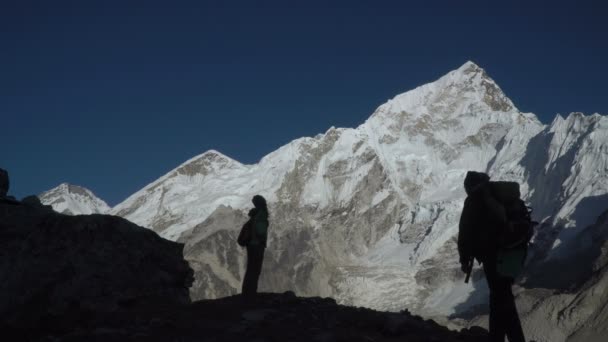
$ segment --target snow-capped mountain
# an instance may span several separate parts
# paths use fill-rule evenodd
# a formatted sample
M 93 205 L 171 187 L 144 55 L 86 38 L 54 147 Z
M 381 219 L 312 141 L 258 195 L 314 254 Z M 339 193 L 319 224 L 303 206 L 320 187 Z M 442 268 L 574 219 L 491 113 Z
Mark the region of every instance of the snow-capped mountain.
M 608 192 L 606 172 L 606 116 L 573 114 L 564 119 L 559 117 L 549 126 L 542 125 L 532 113 L 521 113 L 489 76 L 473 62 L 467 63 L 436 81 L 397 96 L 379 107 L 365 123 L 354 129 L 331 128 L 325 134 L 296 140 L 268 155 L 255 165 L 244 165 L 216 151 L 209 151 L 186 162 L 113 208 L 112 212 L 155 230 L 165 237 L 186 242 L 186 255 L 197 265 L 200 278 L 207 280 L 192 291 L 204 298 L 237 292 L 240 283 L 242 255 L 232 240 L 254 193 L 264 195 L 271 205 L 273 233 L 267 266 L 274 275 L 264 285 L 272 290 L 295 289 L 303 294 L 330 295 L 343 302 L 395 310 L 408 306 L 430 314 L 453 314 L 474 289 L 460 282 L 454 239 L 464 194 L 461 183 L 467 170 L 488 171 L 494 179 L 519 181 L 526 197 L 536 210 L 537 219 L 545 219 L 554 239 L 546 249 L 576 236 L 576 222 L 591 223 L 608 205 L 601 195 L 595 207 L 579 205 L 583 201 Z
M 270 204 L 270 238 L 260 282 L 261 291 L 294 291 L 300 295 L 331 296 L 341 303 L 395 311 L 407 308 L 421 314 L 446 316 L 473 315 L 480 304 L 487 300 L 485 281 L 477 272 L 472 285 L 464 283 L 459 267 L 455 241 L 460 213 L 465 195 L 462 184 L 467 170 L 486 171 L 495 179 L 519 182 L 525 200 L 535 209 L 534 218 L 542 223 L 535 238 L 531 264 L 522 286 L 558 288 L 555 275 L 540 270 L 555 269 L 595 244 L 600 229 L 606 225 L 595 221 L 608 207 L 608 117 L 597 114 L 590 116 L 574 113 L 565 118 L 558 116 L 550 126 L 541 124 L 534 114 L 521 112 L 484 71 L 471 61 L 437 80 L 397 96 L 379 107 L 366 122 L 356 128 L 333 128 L 315 137 L 297 139 L 266 156 L 258 164 L 244 165 L 216 151 L 208 151 L 187 161 L 114 207 L 110 212 L 157 231 L 161 236 L 186 243 L 184 253 L 195 272 L 196 280 L 190 292 L 194 299 L 219 297 L 239 292 L 244 266 L 243 252 L 235 243 L 237 233 L 243 223 L 253 195 L 262 193 Z M 590 272 L 573 272 L 560 282 L 589 286 Z M 557 308 L 547 296 L 537 300 L 532 306 Z M 599 262 L 595 253 L 588 263 Z
M 110 208 L 104 201 L 100 199 L 88 189 L 78 186 L 64 183 L 39 195 L 41 202 L 46 205 L 51 205 L 55 211 L 62 213 L 71 215 L 92 214 L 100 214 L 109 212 Z

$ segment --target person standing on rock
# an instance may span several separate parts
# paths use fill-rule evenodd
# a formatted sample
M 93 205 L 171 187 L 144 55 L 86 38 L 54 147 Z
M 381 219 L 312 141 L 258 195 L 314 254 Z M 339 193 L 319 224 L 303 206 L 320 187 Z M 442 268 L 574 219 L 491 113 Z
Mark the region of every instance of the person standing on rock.
M 467 281 L 472 270 L 474 258 L 482 263 L 490 293 L 489 333 L 491 342 L 504 342 L 506 336 L 509 342 L 526 342 L 512 292 L 514 277 L 505 273 L 498 267 L 501 251 L 500 232 L 508 226 L 506 210 L 500 202 L 492 195 L 490 182 L 488 174 L 471 171 L 467 173 L 464 184 L 467 195 L 459 223 L 458 248 L 462 272 L 467 274 Z
M 269 222 L 269 214 L 265 198 L 259 195 L 255 195 L 252 200 L 255 208 L 249 213 L 251 217 L 249 222 L 251 231 L 250 237 L 246 243 L 247 255 L 247 265 L 242 287 L 242 293 L 245 298 L 253 298 L 257 294 L 258 282 L 261 271 L 267 241 L 267 237 Z
M 9 187 L 9 181 L 8 172 L 0 167 L 0 197 L 6 197 L 8 193 Z

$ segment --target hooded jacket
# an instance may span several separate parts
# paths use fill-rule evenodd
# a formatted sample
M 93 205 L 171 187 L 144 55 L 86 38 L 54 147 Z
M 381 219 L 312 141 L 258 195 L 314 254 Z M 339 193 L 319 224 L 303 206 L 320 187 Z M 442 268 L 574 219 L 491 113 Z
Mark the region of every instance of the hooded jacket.
M 261 246 L 266 247 L 268 230 L 269 223 L 268 218 L 268 211 L 264 208 L 260 208 L 262 209 L 256 210 L 255 214 L 252 218 L 253 230 L 252 238 L 248 245 L 255 246 Z
M 461 263 L 465 263 L 473 257 L 482 263 L 498 251 L 498 233 L 507 223 L 507 217 L 504 207 L 492 196 L 490 187 L 489 176 L 483 173 L 475 172 L 468 172 L 464 184 L 468 196 L 465 200 L 459 224 L 458 245 L 458 249 Z

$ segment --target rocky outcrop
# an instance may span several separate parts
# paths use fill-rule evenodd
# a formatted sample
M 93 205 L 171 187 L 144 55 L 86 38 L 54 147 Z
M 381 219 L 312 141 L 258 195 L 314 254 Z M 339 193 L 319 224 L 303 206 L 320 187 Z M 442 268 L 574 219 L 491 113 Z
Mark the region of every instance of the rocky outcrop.
M 49 211 L 53 211 L 53 210 L 52 206 L 43 204 L 38 196 L 34 195 L 30 195 L 23 198 L 21 201 L 22 204 L 31 207 Z
M 476 327 L 453 332 L 431 320 L 425 320 L 406 311 L 398 313 L 389 313 L 360 308 L 337 305 L 332 298 L 298 298 L 291 291 L 283 294 L 261 294 L 255 301 L 243 303 L 239 295 L 215 300 L 201 301 L 187 305 L 176 305 L 150 301 L 134 308 L 110 314 L 91 314 L 82 311 L 77 318 L 69 315 L 58 317 L 35 330 L 14 330 L 10 332 L 21 340 L 38 341 L 206 341 L 277 341 L 336 342 L 340 341 L 359 342 L 378 342 L 397 341 L 424 342 L 428 341 L 445 342 L 479 342 L 487 340 L 487 332 L 483 329 Z
M 0 321 L 9 322 L 18 326 L 37 325 L 49 317 L 60 316 L 69 311 L 113 312 L 119 309 L 152 298 L 163 301 L 189 303 L 188 289 L 192 282 L 192 271 L 182 257 L 183 245 L 160 238 L 156 233 L 118 217 L 106 215 L 70 216 L 59 214 L 45 208 L 4 200 L 0 204 Z

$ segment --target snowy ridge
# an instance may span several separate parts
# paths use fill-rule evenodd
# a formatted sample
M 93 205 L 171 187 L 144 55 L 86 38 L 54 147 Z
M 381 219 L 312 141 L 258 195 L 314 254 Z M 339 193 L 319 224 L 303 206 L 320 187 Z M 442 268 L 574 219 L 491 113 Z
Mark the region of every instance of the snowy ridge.
M 62 213 L 71 215 L 94 214 L 103 214 L 109 212 L 110 208 L 105 202 L 97 197 L 89 190 L 79 186 L 64 183 L 56 187 L 39 195 L 39 197 L 42 203 L 46 205 L 51 205 L 55 211 Z
M 450 315 L 471 290 L 457 286 L 461 279 L 453 279 L 455 248 L 454 239 L 464 194 L 462 182 L 467 170 L 488 171 L 496 180 L 513 180 L 522 184 L 522 191 L 540 215 L 549 214 L 553 220 L 572 220 L 574 207 L 589 195 L 608 193 L 605 176 L 580 173 L 570 176 L 569 170 L 577 163 L 592 163 L 586 170 L 601 170 L 606 159 L 584 151 L 567 160 L 562 157 L 570 145 L 573 152 L 587 145 L 598 154 L 606 143 L 604 116 L 587 117 L 574 113 L 566 119 L 557 118 L 551 126 L 543 126 L 532 113 L 521 113 L 483 69 L 470 61 L 438 80 L 397 96 L 379 107 L 367 121 L 357 128 L 333 128 L 313 138 L 297 139 L 265 157 L 258 164 L 245 166 L 214 151 L 193 158 L 138 192 L 113 209 L 113 213 L 154 229 L 166 238 L 189 240 L 193 227 L 198 227 L 196 241 L 203 239 L 202 228 L 215 209 L 221 206 L 243 212 L 250 206 L 249 198 L 258 193 L 265 195 L 272 207 L 280 207 L 286 214 L 275 214 L 277 235 L 287 234 L 290 226 L 308 227 L 333 243 L 315 242 L 329 269 L 335 273 L 328 287 L 322 286 L 313 291 L 328 291 L 337 298 L 358 304 L 375 302 L 370 298 L 383 297 L 394 305 L 411 306 L 414 299 L 419 310 Z M 408 265 L 409 282 L 417 282 L 418 286 L 391 287 L 391 277 L 375 277 L 372 269 L 390 265 Z M 370 290 L 366 299 L 356 292 L 368 288 L 369 280 L 356 265 L 372 265 L 369 275 L 380 288 L 394 288 L 391 296 L 384 289 L 376 294 Z M 337 224 L 349 237 L 345 240 L 334 232 Z M 561 194 L 565 201 L 553 202 L 546 199 Z M 588 216 L 593 218 L 599 215 L 601 205 Z M 547 177 L 554 179 L 555 187 L 547 187 Z M 550 171 L 558 159 L 560 172 Z M 360 276 L 348 278 L 348 269 Z M 564 234 L 564 239 L 575 238 Z
M 111 213 L 127 218 L 142 225 L 154 228 L 164 237 L 175 240 L 186 230 L 203 221 L 214 210 L 221 205 L 234 208 L 243 208 L 249 205 L 249 200 L 257 191 L 268 192 L 279 187 L 281 174 L 277 172 L 294 161 L 285 155 L 293 154 L 298 147 L 298 141 L 283 148 L 287 153 L 278 155 L 272 154 L 264 158 L 264 169 L 257 165 L 244 165 L 216 151 L 209 151 L 191 159 L 131 196 L 126 200 L 112 209 Z

